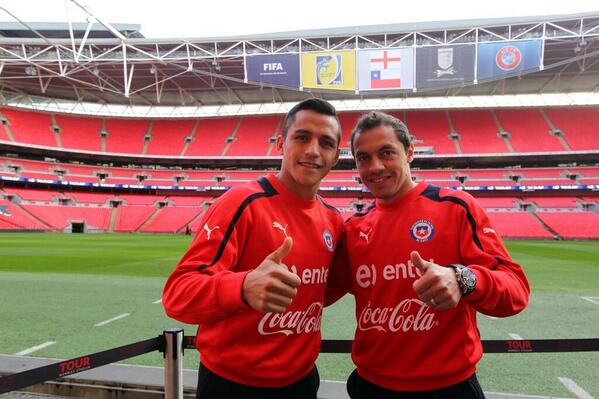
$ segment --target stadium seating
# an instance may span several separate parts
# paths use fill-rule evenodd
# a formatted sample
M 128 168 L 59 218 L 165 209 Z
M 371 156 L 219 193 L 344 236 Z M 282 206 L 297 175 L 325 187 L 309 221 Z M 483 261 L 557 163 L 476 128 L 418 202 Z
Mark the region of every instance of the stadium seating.
M 553 238 L 553 235 L 547 230 L 543 226 L 531 213 L 522 211 L 513 211 L 507 212 L 488 210 L 488 215 L 498 234 L 505 238 Z
M 278 116 L 254 116 L 252 117 L 242 117 L 241 122 L 235 136 L 235 140 L 232 142 L 225 155 L 230 156 L 265 156 L 271 146 L 274 146 L 274 141 L 271 145 L 269 139 L 277 133 L 277 128 L 281 129 L 282 117 Z
M 536 212 L 536 215 L 562 238 L 571 239 L 599 239 L 599 215 L 595 213 L 578 211 L 579 212 Z
M 568 143 L 572 150 L 595 150 L 599 148 L 599 109 L 582 107 L 584 108 L 550 108 L 544 109 L 547 115 L 557 129 L 561 130 L 564 134 L 564 140 Z
M 6 108 L 2 108 L 0 112 L 9 122 L 10 129 L 16 142 L 28 144 L 39 145 L 51 147 L 56 147 L 57 145 L 54 133 L 51 129 L 52 123 L 50 114 L 36 112 L 24 111 Z
M 203 208 L 199 207 L 162 207 L 146 225 L 141 228 L 141 232 L 170 233 L 175 233 L 181 230 L 197 216 L 202 213 Z
M 192 141 L 186 149 L 185 156 L 218 156 L 222 155 L 226 144 L 226 139 L 234 133 L 239 122 L 239 118 L 234 118 L 229 118 L 201 119 L 197 127 Z
M 72 222 L 84 222 L 89 227 L 102 230 L 107 231 L 110 217 L 111 208 L 105 207 L 85 207 L 71 206 L 49 205 L 35 205 L 30 204 L 26 205 L 22 205 L 22 207 L 37 218 L 49 225 L 54 229 L 62 231 L 68 228 Z
M 102 128 L 102 121 L 100 118 L 80 117 L 64 115 L 59 115 L 56 115 L 56 123 L 61 129 L 59 134 L 62 145 L 62 147 L 70 149 L 79 149 L 98 152 L 102 150 L 100 132 Z
M 108 134 L 106 138 L 106 152 L 117 153 L 141 154 L 144 146 L 144 137 L 149 131 L 149 122 L 146 120 L 120 119 L 106 119 L 106 130 Z
M 49 227 L 43 224 L 38 220 L 18 206 L 4 199 L 0 199 L 0 221 L 2 221 L 2 225 L 0 226 L 0 230 L 42 230 L 44 231 L 49 229 Z
M 576 197 L 524 197 L 522 202 L 531 202 L 535 204 L 540 208 L 575 208 L 579 206 Z
M 114 229 L 115 232 L 134 232 L 157 210 L 157 206 L 143 205 L 136 205 L 132 206 L 122 205 L 117 208 L 117 217 Z
M 456 150 L 455 146 L 449 136 L 450 129 L 447 117 L 445 111 L 409 111 L 404 121 L 407 124 L 408 130 L 422 143 L 416 142 L 416 146 L 429 146 L 433 148 L 433 154 L 455 154 Z M 404 114 L 392 112 L 391 113 L 402 120 Z
M 459 142 L 462 152 L 467 154 L 482 153 L 503 153 L 508 152 L 508 148 L 502 138 L 498 137 L 498 129 L 490 110 L 459 110 L 455 111 L 451 111 L 450 114 L 455 130 L 460 136 Z
M 560 142 L 558 138 L 551 134 L 551 129 L 538 109 L 496 109 L 495 113 L 503 129 L 509 133 L 510 137 L 509 139 L 515 152 L 563 151 L 567 150 Z
M 196 121 L 194 120 L 158 120 L 153 122 L 152 129 L 151 138 L 148 144 L 147 150 L 147 154 L 154 155 L 180 155 L 185 144 L 185 138 L 191 134 Z

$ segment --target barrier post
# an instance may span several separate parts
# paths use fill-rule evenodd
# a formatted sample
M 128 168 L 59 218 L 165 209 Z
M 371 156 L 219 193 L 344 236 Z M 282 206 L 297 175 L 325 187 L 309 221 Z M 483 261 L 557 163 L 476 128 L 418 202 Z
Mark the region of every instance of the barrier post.
M 184 334 L 183 329 L 179 328 L 171 328 L 164 331 L 165 347 L 164 357 L 165 387 L 165 399 L 183 399 L 183 379 L 182 375 L 183 367 L 182 361 L 183 349 L 182 345 Z

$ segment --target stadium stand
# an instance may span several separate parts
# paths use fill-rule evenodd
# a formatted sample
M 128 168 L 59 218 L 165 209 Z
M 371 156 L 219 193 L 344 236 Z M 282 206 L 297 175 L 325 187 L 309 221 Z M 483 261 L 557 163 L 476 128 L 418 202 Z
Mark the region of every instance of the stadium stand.
M 156 155 L 180 155 L 185 144 L 185 138 L 191 134 L 196 122 L 193 120 L 158 120 L 153 122 L 151 137 L 147 147 L 147 154 Z
M 592 212 L 536 212 L 536 214 L 544 223 L 558 234 L 561 238 L 572 239 L 599 239 L 599 215 Z
M 531 202 L 535 204 L 540 208 L 574 208 L 579 207 L 576 197 L 524 197 L 522 202 Z
M 114 229 L 115 232 L 132 232 L 137 230 L 157 209 L 155 206 L 145 205 L 136 205 L 132 206 L 122 205 L 117 208 L 116 223 Z
M 412 135 L 416 137 L 415 146 L 431 146 L 434 154 L 456 154 L 456 147 L 449 136 L 450 132 L 450 128 L 447 117 L 446 112 L 442 111 L 408 111 L 405 118 L 402 113 L 389 112 L 404 121 L 407 125 L 408 129 Z
M 4 188 L 6 193 L 15 195 L 19 197 L 20 199 L 28 201 L 37 201 L 54 202 L 58 198 L 63 196 L 60 192 L 51 190 L 26 189 L 12 188 Z
M 9 127 L 16 142 L 37 145 L 52 147 L 57 147 L 56 139 L 52 130 L 52 122 L 50 114 L 35 112 L 23 111 L 6 108 L 1 108 L 0 112 L 8 121 Z
M 235 134 L 235 140 L 232 141 L 225 155 L 230 156 L 262 156 L 267 155 L 271 146 L 274 146 L 274 140 L 271 144 L 270 139 L 276 137 L 276 133 L 280 131 L 283 117 L 279 116 L 261 116 L 247 117 L 241 117 L 241 122 Z
M 85 207 L 71 206 L 49 205 L 38 205 L 28 204 L 21 207 L 30 213 L 56 230 L 63 231 L 69 227 L 74 222 L 83 222 L 88 228 L 107 231 L 110 217 L 110 212 L 111 208 L 105 207 Z
M 141 232 L 168 233 L 176 233 L 182 229 L 196 217 L 202 213 L 203 208 L 199 207 L 163 207 L 148 220 L 140 229 Z
M 144 146 L 144 136 L 149 133 L 149 122 L 146 120 L 122 119 L 109 119 L 105 121 L 107 134 L 106 141 L 106 152 L 118 153 L 141 154 Z
M 508 147 L 502 138 L 498 137 L 498 128 L 494 120 L 490 110 L 458 110 L 449 112 L 456 133 L 460 135 L 459 142 L 462 152 L 470 154 L 477 153 L 503 153 L 508 152 Z
M 567 150 L 560 142 L 558 138 L 551 133 L 551 129 L 547 122 L 543 117 L 539 109 L 498 109 L 494 111 L 496 115 L 501 128 L 509 134 L 509 140 L 515 152 L 563 151 Z
M 186 150 L 184 155 L 189 156 L 221 156 L 227 143 L 227 139 L 234 134 L 239 123 L 239 118 L 214 118 L 212 119 L 203 119 L 199 121 L 192 140 Z
M 362 113 L 352 112 L 347 112 L 345 113 L 340 113 L 338 116 L 340 124 L 342 134 L 340 144 L 340 148 L 345 149 L 351 149 L 351 136 L 352 130 Z
M 98 152 L 102 151 L 100 132 L 102 128 L 102 121 L 100 118 L 80 117 L 56 114 L 56 122 L 60 130 L 59 135 L 63 148 L 85 150 Z
M 563 132 L 565 140 L 572 150 L 595 150 L 599 148 L 599 136 L 597 133 L 597 126 L 599 126 L 599 109 L 583 107 L 581 108 L 549 108 L 545 109 L 546 114 L 553 124 L 555 128 Z
M 523 211 L 509 211 L 511 212 L 489 210 L 488 215 L 498 234 L 505 238 L 554 238 L 552 234 L 546 229 L 543 226 L 531 213 Z
M 4 222 L 0 225 L 0 230 L 42 230 L 44 231 L 49 229 L 49 227 L 41 223 L 27 212 L 17 205 L 4 199 L 0 199 L 0 221 Z

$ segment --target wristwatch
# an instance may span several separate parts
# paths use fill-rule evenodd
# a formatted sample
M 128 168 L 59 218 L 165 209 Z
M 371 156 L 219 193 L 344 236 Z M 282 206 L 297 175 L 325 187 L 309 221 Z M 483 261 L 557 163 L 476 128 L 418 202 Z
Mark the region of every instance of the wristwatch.
M 465 266 L 460 264 L 451 264 L 447 267 L 451 267 L 455 270 L 457 282 L 459 286 L 462 291 L 462 295 L 467 295 L 474 291 L 476 287 L 477 282 L 475 273 L 472 270 Z

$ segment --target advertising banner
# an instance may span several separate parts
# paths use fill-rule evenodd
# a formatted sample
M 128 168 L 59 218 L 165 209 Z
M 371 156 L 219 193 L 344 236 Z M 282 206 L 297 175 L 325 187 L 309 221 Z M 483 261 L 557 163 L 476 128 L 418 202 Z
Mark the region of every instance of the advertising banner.
M 422 47 L 416 49 L 416 89 L 423 89 L 439 87 L 446 87 L 472 84 L 474 80 L 474 67 L 475 45 L 451 45 L 449 46 Z
M 412 48 L 401 48 L 399 49 L 363 50 L 358 51 L 358 66 L 359 84 L 358 86 L 360 91 L 375 90 L 388 90 L 413 89 L 413 69 L 414 61 Z
M 300 86 L 300 65 L 299 54 L 284 54 L 279 55 L 255 55 L 246 57 L 246 79 L 250 82 L 264 83 L 299 88 Z
M 491 79 L 513 74 L 519 72 L 523 72 L 535 70 L 539 68 L 541 64 L 541 52 L 542 40 L 530 40 L 527 41 L 488 43 L 478 45 L 477 76 L 477 80 L 484 80 Z
M 302 86 L 305 88 L 312 88 L 334 90 L 344 90 L 353 91 L 356 89 L 355 58 L 355 52 L 351 50 L 346 51 L 314 52 L 301 54 L 302 72 Z

